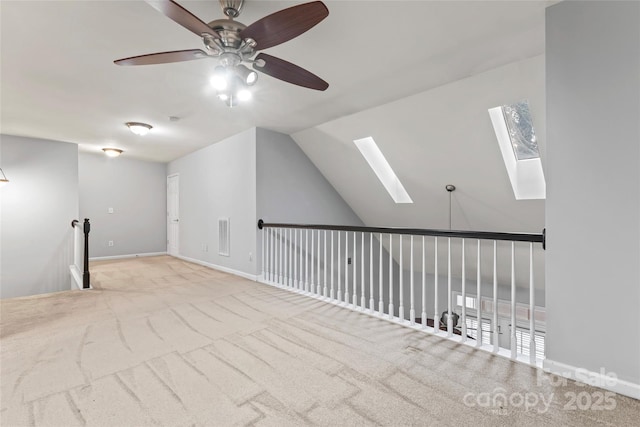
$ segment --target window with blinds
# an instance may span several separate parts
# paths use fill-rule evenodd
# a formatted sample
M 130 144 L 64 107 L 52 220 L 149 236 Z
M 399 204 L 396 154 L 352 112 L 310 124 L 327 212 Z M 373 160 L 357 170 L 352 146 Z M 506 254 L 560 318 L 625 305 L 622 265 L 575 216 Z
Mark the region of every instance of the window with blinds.
M 526 330 L 516 327 L 516 340 L 517 352 L 527 356 L 530 354 L 529 348 L 530 342 L 530 335 L 529 330 Z M 544 334 L 540 333 L 539 331 L 535 331 L 536 358 L 541 359 L 545 359 L 545 338 Z
M 477 340 L 478 338 L 478 323 L 477 318 L 466 316 L 467 335 L 470 337 Z M 491 344 L 491 322 L 483 319 L 482 324 L 482 344 Z

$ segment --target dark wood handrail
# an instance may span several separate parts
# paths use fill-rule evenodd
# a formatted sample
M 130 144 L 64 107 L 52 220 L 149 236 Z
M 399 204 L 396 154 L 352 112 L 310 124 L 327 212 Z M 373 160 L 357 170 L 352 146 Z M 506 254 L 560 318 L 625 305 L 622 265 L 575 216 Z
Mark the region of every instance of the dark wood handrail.
M 364 232 L 390 234 L 415 235 L 424 236 L 467 238 L 485 240 L 493 240 L 525 242 L 542 243 L 543 249 L 546 249 L 546 229 L 541 234 L 527 233 L 518 233 L 475 231 L 424 229 L 389 227 L 375 227 L 332 225 L 304 224 L 267 223 L 260 219 L 258 222 L 258 228 L 277 228 L 308 229 Z

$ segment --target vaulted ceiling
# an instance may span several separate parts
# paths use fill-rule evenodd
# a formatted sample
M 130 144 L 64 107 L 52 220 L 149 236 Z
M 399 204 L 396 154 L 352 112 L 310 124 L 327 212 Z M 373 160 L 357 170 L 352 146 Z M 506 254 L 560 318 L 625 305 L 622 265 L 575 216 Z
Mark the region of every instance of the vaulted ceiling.
M 217 61 L 213 60 L 123 68 L 113 64 L 114 59 L 161 51 L 202 48 L 201 40 L 142 1 L 5 1 L 0 2 L 1 30 L 1 133 L 79 143 L 82 150 L 95 151 L 108 145 L 124 149 L 129 157 L 166 162 L 256 125 L 290 134 L 307 130 L 331 121 L 520 60 L 544 53 L 544 9 L 550 2 L 537 1 L 326 1 L 330 14 L 326 20 L 294 40 L 265 51 L 309 69 L 331 83 L 326 93 L 295 87 L 261 74 L 251 103 L 230 109 L 217 99 L 207 81 Z M 298 2 L 247 1 L 239 20 L 247 25 L 266 15 Z M 183 6 L 206 22 L 223 17 L 217 1 L 180 1 Z M 154 132 L 143 138 L 130 134 L 123 123 L 138 120 L 154 125 Z M 169 116 L 177 116 L 179 121 L 169 121 Z

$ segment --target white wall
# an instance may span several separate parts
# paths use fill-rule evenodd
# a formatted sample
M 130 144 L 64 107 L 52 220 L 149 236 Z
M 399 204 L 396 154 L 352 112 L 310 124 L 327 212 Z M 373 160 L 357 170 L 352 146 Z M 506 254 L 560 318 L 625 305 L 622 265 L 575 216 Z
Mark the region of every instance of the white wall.
M 76 144 L 0 135 L 0 165 L 10 181 L 7 185 L 0 189 L 0 294 L 2 298 L 14 297 L 66 290 L 70 288 L 69 266 L 73 263 L 73 231 L 70 224 L 73 219 L 78 219 L 78 149 Z
M 640 2 L 563 2 L 547 9 L 547 72 L 548 186 L 546 212 L 547 232 L 547 367 L 562 364 L 597 372 L 602 368 L 635 385 L 635 397 L 640 398 L 640 72 Z
M 180 232 L 179 255 L 251 275 L 256 275 L 256 240 L 257 236 L 256 203 L 256 132 L 253 128 L 192 153 L 169 163 L 167 169 L 167 175 L 179 173 L 179 190 Z M 218 255 L 218 218 L 230 217 L 230 257 Z M 207 251 L 203 250 L 203 244 L 207 247 Z
M 162 252 L 166 252 L 166 164 L 127 158 L 125 154 L 117 158 L 110 158 L 101 154 L 79 153 L 80 219 L 89 218 L 91 222 L 90 245 L 90 257 L 116 256 Z M 114 245 L 110 248 L 107 241 L 113 241 Z M 113 208 L 113 214 L 108 214 L 108 208 Z

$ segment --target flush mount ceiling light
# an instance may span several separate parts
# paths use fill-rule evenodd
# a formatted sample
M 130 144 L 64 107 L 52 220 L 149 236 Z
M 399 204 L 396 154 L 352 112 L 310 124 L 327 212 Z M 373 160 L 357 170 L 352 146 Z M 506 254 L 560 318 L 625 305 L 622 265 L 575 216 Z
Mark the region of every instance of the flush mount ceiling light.
M 327 17 L 329 12 L 326 6 L 320 0 L 294 6 L 268 15 L 248 26 L 237 21 L 245 0 L 219 0 L 225 19 L 216 19 L 208 23 L 200 19 L 173 0 L 147 2 L 158 11 L 201 38 L 204 45 L 203 49 L 190 49 L 155 53 L 125 58 L 114 61 L 115 64 L 125 66 L 163 64 L 212 58 L 216 58 L 220 61 L 211 78 L 211 84 L 215 87 L 218 97 L 231 107 L 244 100 L 250 99 L 248 88 L 256 83 L 259 72 L 291 84 L 324 92 L 328 87 L 328 83 L 312 73 L 292 63 L 270 55 L 257 52 L 286 42 L 308 31 Z M 252 70 L 243 64 L 251 64 Z
M 144 123 L 136 122 L 127 122 L 126 125 L 130 130 L 133 133 L 137 135 L 143 136 L 147 134 L 152 128 L 152 126 L 148 124 Z
M 109 157 L 116 157 L 120 156 L 123 152 L 123 150 L 115 148 L 103 148 L 104 153 Z
M 9 181 L 6 177 L 2 169 L 0 167 L 0 187 L 1 187 L 7 184 Z

